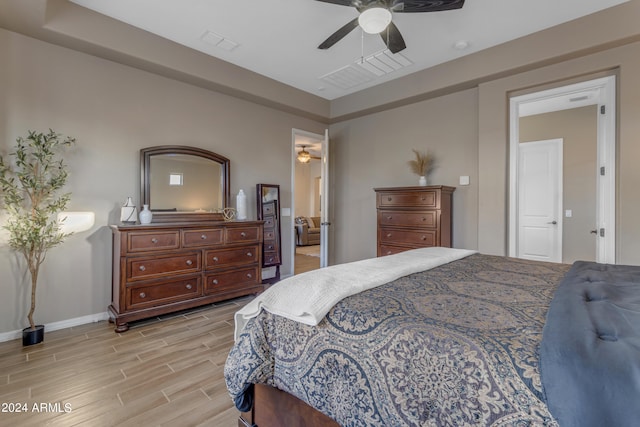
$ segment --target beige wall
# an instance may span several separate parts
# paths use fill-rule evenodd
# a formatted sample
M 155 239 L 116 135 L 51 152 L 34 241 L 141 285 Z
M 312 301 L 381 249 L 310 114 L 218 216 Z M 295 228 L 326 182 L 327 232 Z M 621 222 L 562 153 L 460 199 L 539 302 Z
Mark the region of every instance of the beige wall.
M 332 226 L 331 259 L 336 262 L 352 261 L 376 255 L 376 212 L 374 187 L 416 186 L 419 178 L 411 172 L 407 164 L 413 157 L 412 149 L 427 150 L 436 158 L 436 167 L 428 178 L 429 183 L 435 185 L 448 185 L 457 187 L 453 195 L 453 247 L 477 249 L 478 168 L 477 163 L 477 90 L 471 89 L 434 99 L 336 124 L 330 127 L 332 176 L 331 188 L 332 194 L 331 204 L 333 213 Z M 470 186 L 458 186 L 460 175 L 470 176 Z
M 640 170 L 637 166 L 637 161 L 640 157 L 640 145 L 637 140 L 640 132 L 640 43 L 636 42 L 528 72 L 516 74 L 479 85 L 479 171 L 480 177 L 478 221 L 479 225 L 478 246 L 481 252 L 502 255 L 506 254 L 507 233 L 508 113 L 508 100 L 511 93 L 526 89 L 530 91 L 538 85 L 561 86 L 566 81 L 575 82 L 576 76 L 584 80 L 596 76 L 601 76 L 604 70 L 618 73 L 617 102 L 618 119 L 617 164 L 616 172 L 617 192 L 616 263 L 640 265 L 640 229 L 637 225 L 637 220 L 640 216 L 640 200 L 637 196 L 637 189 L 640 184 Z
M 107 225 L 119 220 L 119 208 L 129 195 L 139 200 L 139 150 L 144 147 L 168 144 L 190 145 L 214 151 L 230 159 L 232 197 L 241 188 L 248 194 L 249 218 L 255 218 L 255 184 L 261 182 L 281 184 L 282 207 L 291 207 L 291 129 L 296 128 L 322 134 L 325 126 L 315 121 L 269 108 L 40 41 L 0 29 L 0 96 L 0 151 L 5 155 L 18 137 L 30 130 L 53 130 L 77 138 L 77 146 L 66 158 L 70 172 L 68 190 L 73 192 L 69 210 L 92 211 L 96 213 L 96 225 L 90 230 L 71 237 L 63 245 L 52 250 L 42 268 L 36 318 L 38 323 L 49 323 L 104 312 L 111 299 L 111 235 Z M 0 333 L 25 327 L 27 291 L 3 233 L 0 237 Z M 282 217 L 283 253 L 292 250 L 291 217 Z M 282 274 L 288 274 L 292 268 L 286 255 Z
M 563 138 L 563 211 L 572 210 L 572 217 L 563 217 L 563 239 L 562 262 L 571 263 L 577 260 L 596 261 L 596 236 L 589 232 L 596 228 L 597 116 L 597 105 L 524 117 L 519 120 L 520 143 L 558 138 Z

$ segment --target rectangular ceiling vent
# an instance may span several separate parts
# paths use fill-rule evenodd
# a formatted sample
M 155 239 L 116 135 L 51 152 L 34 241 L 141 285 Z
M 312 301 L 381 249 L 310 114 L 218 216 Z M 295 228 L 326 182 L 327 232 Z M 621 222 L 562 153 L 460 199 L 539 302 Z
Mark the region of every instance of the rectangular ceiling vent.
M 239 44 L 225 37 L 215 33 L 211 31 L 207 31 L 199 38 L 204 42 L 227 51 L 231 51 L 240 45 Z
M 320 77 L 321 80 L 344 90 L 347 90 L 406 67 L 413 64 L 412 62 L 400 53 L 393 54 L 387 49 L 366 57 L 362 57 L 352 64 L 343 67 L 337 70 Z
M 413 64 L 410 60 L 400 53 L 393 54 L 390 50 L 386 49 L 378 53 L 363 58 L 355 63 L 356 64 L 379 77 L 404 68 Z

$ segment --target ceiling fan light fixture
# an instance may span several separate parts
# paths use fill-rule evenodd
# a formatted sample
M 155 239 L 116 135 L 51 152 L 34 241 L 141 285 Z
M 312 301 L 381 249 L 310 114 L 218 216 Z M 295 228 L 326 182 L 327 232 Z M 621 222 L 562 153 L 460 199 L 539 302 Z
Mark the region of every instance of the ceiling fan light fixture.
M 311 160 L 311 156 L 310 153 L 305 150 L 304 147 L 298 152 L 297 159 L 298 161 L 302 163 L 307 163 Z
M 385 30 L 391 21 L 392 19 L 392 14 L 387 8 L 381 7 L 373 7 L 364 11 L 359 15 L 358 22 L 359 26 L 368 34 L 378 34 Z

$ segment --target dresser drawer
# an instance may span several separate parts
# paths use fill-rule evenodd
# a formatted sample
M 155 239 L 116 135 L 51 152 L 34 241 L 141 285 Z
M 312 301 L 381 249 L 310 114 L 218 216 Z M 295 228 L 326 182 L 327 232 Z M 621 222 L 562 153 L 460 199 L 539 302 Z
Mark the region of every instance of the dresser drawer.
M 263 218 L 264 222 L 264 228 L 267 229 L 274 229 L 275 225 L 275 217 L 269 216 L 271 217 L 265 217 Z
M 235 243 L 250 242 L 259 241 L 260 231 L 260 227 L 243 227 L 239 228 L 226 228 L 226 243 Z
M 273 244 L 277 243 L 277 236 L 275 230 L 265 230 L 264 233 L 264 243 L 266 244 L 268 241 L 272 243 Z
M 264 203 L 262 208 L 263 216 L 267 216 L 269 215 L 274 216 L 275 214 L 275 204 L 273 203 Z
M 222 267 L 258 262 L 260 249 L 259 246 L 249 246 L 230 249 L 212 250 L 206 251 L 206 256 L 205 269 L 208 270 L 215 268 Z
M 389 243 L 403 244 L 412 246 L 413 245 L 421 247 L 437 246 L 437 230 L 427 230 L 415 231 L 381 228 L 379 231 L 378 241 L 383 245 Z
M 211 274 L 207 274 L 205 284 L 204 293 L 207 294 L 223 292 L 241 288 L 246 286 L 260 283 L 261 279 L 258 267 L 254 267 L 237 270 Z
M 423 190 L 425 191 L 411 192 L 382 192 L 377 194 L 378 198 L 378 207 L 392 207 L 397 206 L 408 207 L 439 208 L 439 192 L 435 190 Z
M 267 251 L 266 249 L 263 253 L 263 266 L 268 266 L 279 265 L 280 263 L 280 259 L 279 255 L 277 251 Z
M 403 252 L 411 249 L 415 249 L 416 248 L 406 247 L 396 246 L 380 245 L 379 250 L 379 254 L 378 252 L 377 256 L 383 256 L 390 255 Z
M 126 302 L 127 308 L 140 308 L 151 307 L 189 299 L 193 298 L 202 294 L 202 290 L 200 276 L 190 278 L 161 282 L 159 283 L 134 285 L 127 288 L 127 293 Z
M 419 227 L 436 228 L 438 225 L 438 211 L 423 211 L 419 212 L 401 211 L 386 211 L 378 211 L 378 221 L 380 226 L 396 226 Z
M 127 281 L 144 280 L 169 275 L 194 273 L 201 270 L 201 252 L 190 252 L 186 253 L 170 254 L 165 256 L 147 257 L 131 257 L 126 260 Z
M 179 231 L 148 232 L 131 232 L 127 234 L 127 252 L 136 252 L 157 251 L 175 249 L 179 248 Z
M 183 247 L 197 247 L 223 244 L 224 240 L 224 231 L 221 227 L 216 229 L 187 230 L 183 231 Z

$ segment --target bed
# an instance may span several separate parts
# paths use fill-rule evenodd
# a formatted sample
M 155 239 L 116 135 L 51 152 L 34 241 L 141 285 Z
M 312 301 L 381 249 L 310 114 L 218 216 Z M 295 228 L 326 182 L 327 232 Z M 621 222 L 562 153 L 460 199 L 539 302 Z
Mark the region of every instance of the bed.
M 330 294 L 319 312 L 309 316 L 308 307 L 301 311 L 290 300 L 311 300 L 316 293 L 322 297 L 321 284 L 303 288 L 314 280 L 310 274 L 271 288 L 236 315 L 237 337 L 224 368 L 227 388 L 238 409 L 244 412 L 239 425 L 433 426 L 491 425 L 496 426 L 541 426 L 634 425 L 640 417 L 640 338 L 640 268 L 577 262 L 574 266 L 522 260 L 440 248 L 428 248 L 366 261 L 351 277 L 345 264 L 332 273 L 339 287 L 362 276 L 362 271 L 372 271 L 374 286 L 356 284 L 356 292 L 349 290 L 346 297 Z M 389 265 L 402 264 L 406 258 L 430 258 L 434 250 L 444 261 L 419 265 L 409 274 L 403 267 L 394 280 L 385 280 Z M 283 305 L 293 307 L 293 315 L 280 307 L 270 305 L 282 289 Z M 331 267 L 321 274 L 331 282 Z

